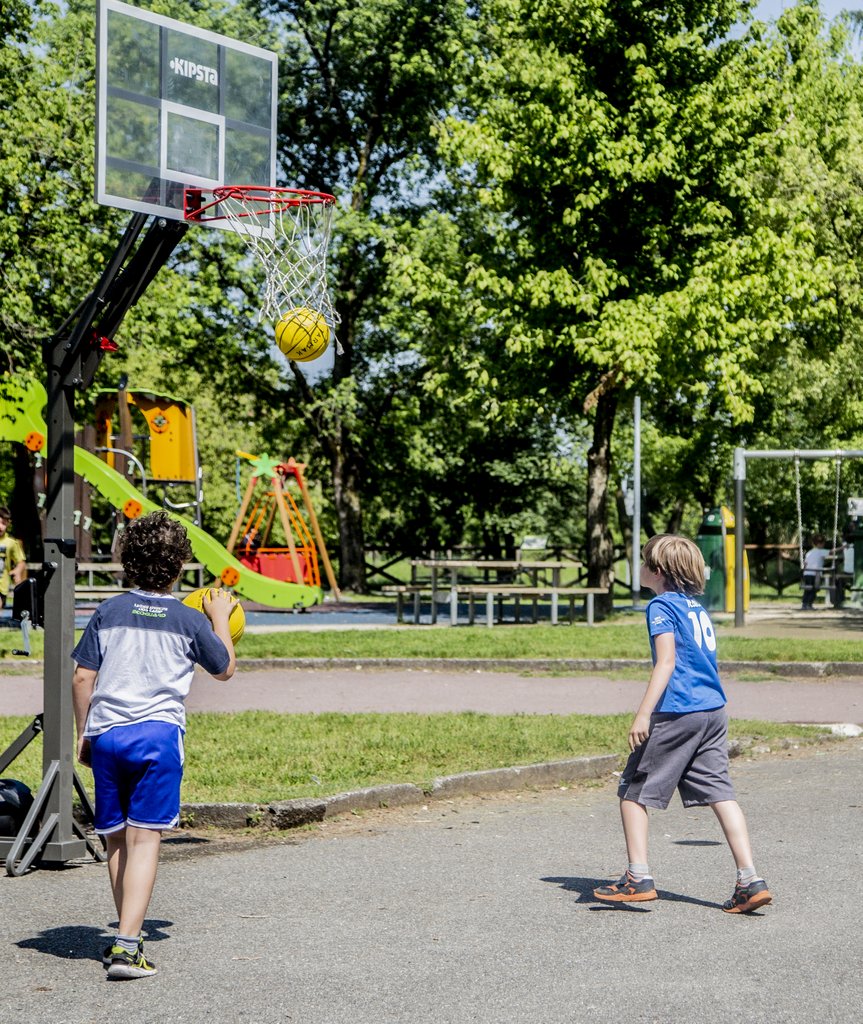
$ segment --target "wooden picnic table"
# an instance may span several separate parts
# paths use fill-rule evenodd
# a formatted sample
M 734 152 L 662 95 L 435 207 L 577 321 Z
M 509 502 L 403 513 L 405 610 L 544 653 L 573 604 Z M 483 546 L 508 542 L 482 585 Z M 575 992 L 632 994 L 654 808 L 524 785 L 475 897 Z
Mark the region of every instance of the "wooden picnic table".
M 438 595 L 446 595 L 450 610 L 450 625 L 458 625 L 459 598 L 466 598 L 468 602 L 468 622 L 473 625 L 475 618 L 475 604 L 477 597 L 484 597 L 486 606 L 486 624 L 491 627 L 495 622 L 494 610 L 496 601 L 498 608 L 497 621 L 503 621 L 503 605 L 505 601 L 513 601 L 515 605 L 515 620 L 520 622 L 520 600 L 530 599 L 533 607 L 533 621 L 537 622 L 537 604 L 539 599 L 549 599 L 551 603 L 551 624 L 558 624 L 559 599 L 563 598 L 569 601 L 569 621 L 574 622 L 574 601 L 579 598 L 584 599 L 586 620 L 589 625 L 594 625 L 594 597 L 609 593 L 608 587 L 590 587 L 568 586 L 558 588 L 551 586 L 532 587 L 521 585 L 491 584 L 460 585 L 434 591 L 429 583 L 383 586 L 382 593 L 396 596 L 397 618 L 398 623 L 404 622 L 404 597 L 413 597 L 413 622 L 419 625 L 421 612 L 421 602 L 424 594 L 429 595 L 431 604 L 430 614 L 432 624 L 437 621 Z
M 558 622 L 558 602 L 561 597 L 569 601 L 569 620 L 573 619 L 573 603 L 578 598 L 584 598 L 587 622 L 594 624 L 594 595 L 607 593 L 607 588 L 592 588 L 579 585 L 577 581 L 563 584 L 560 576 L 567 569 L 577 574 L 582 568 L 582 563 L 572 560 L 431 558 L 411 560 L 411 584 L 384 587 L 383 592 L 397 596 L 397 621 L 403 621 L 403 605 L 405 596 L 413 596 L 415 622 L 420 622 L 420 605 L 423 593 L 431 598 L 431 621 L 436 623 L 439 595 L 446 595 L 450 605 L 450 621 L 454 626 L 458 620 L 458 600 L 460 596 L 469 601 L 469 622 L 474 623 L 476 598 L 484 596 L 486 604 L 486 620 L 489 626 L 494 622 L 494 603 L 498 605 L 498 620 L 502 620 L 504 600 L 514 601 L 516 621 L 520 618 L 520 600 L 525 599 L 532 603 L 533 621 L 537 621 L 538 600 L 546 598 L 551 601 L 551 621 Z M 417 570 L 429 570 L 429 578 L 420 579 Z M 526 575 L 526 580 L 513 579 L 522 574 Z
M 488 582 L 489 572 L 494 574 L 494 582 L 499 582 L 502 573 L 529 573 L 530 585 L 535 587 L 539 585 L 539 574 L 551 573 L 551 585 L 557 589 L 561 584 L 561 572 L 567 568 L 577 573 L 583 566 L 580 562 L 570 561 L 535 560 L 460 559 L 439 558 L 435 559 L 411 559 L 411 579 L 414 584 L 418 582 L 416 569 L 421 568 L 430 569 L 432 588 L 437 584 L 438 573 L 442 571 L 450 586 L 459 586 L 459 576 L 470 576 L 480 572 L 484 575 L 484 582 Z

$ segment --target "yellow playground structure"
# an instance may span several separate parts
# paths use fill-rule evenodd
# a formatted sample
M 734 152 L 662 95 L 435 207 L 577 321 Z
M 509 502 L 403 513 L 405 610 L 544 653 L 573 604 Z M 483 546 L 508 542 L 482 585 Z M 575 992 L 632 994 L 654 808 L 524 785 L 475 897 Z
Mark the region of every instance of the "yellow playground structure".
M 148 391 L 122 390 L 103 390 L 96 394 L 96 450 L 104 453 L 104 459 L 112 469 L 122 469 L 123 452 L 132 452 L 134 439 L 131 415 L 131 409 L 136 408 L 142 415 L 148 427 L 149 461 L 149 475 L 151 480 L 172 483 L 199 483 L 199 472 L 194 408 L 181 399 Z

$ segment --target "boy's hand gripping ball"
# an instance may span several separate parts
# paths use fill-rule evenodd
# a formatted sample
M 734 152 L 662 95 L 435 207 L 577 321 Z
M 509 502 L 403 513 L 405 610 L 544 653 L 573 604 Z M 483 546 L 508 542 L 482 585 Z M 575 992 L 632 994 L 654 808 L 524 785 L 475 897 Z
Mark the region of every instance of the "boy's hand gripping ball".
M 229 618 L 229 626 L 232 642 L 236 645 L 243 635 L 245 628 L 245 614 L 241 604 L 237 600 L 233 605 Z M 183 600 L 184 604 L 204 614 L 203 607 L 204 600 L 211 588 L 202 588 L 194 591 L 186 596 Z
M 315 310 L 303 307 L 297 307 L 284 314 L 276 325 L 275 332 L 276 341 L 280 350 L 285 356 L 294 361 L 310 361 L 319 357 L 327 348 L 330 337 L 330 330 L 323 315 Z

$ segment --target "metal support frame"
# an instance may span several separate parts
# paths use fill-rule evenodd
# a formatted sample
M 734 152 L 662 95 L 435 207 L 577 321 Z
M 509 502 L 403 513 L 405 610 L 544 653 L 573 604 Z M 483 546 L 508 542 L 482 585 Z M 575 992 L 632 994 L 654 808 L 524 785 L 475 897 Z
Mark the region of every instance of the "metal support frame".
M 746 463 L 748 459 L 801 459 L 810 460 L 863 458 L 863 450 L 812 450 L 790 449 L 764 450 L 747 450 L 741 447 L 734 448 L 733 464 L 735 523 L 735 627 L 745 626 L 743 568 L 745 548 L 745 497 Z
M 631 545 L 632 553 L 631 589 L 633 609 L 640 608 L 641 595 L 640 571 L 641 555 L 641 491 L 642 487 L 641 474 L 641 398 L 637 394 L 634 398 L 633 413 L 633 427 L 634 431 L 633 450 L 633 496 L 632 541 Z
M 7 767 L 40 732 L 43 736 L 43 780 L 33 805 L 15 840 L 0 839 L 0 853 L 5 854 L 7 875 L 22 875 L 37 859 L 62 864 L 96 851 L 72 817 L 73 791 L 77 792 L 86 813 L 92 814 L 90 803 L 74 767 L 74 727 L 69 658 L 74 645 L 74 596 L 76 548 L 74 534 L 74 432 L 75 392 L 90 387 L 103 355 L 113 347 L 110 339 L 188 229 L 187 223 L 155 219 L 139 242 L 149 216 L 134 213 L 122 238 L 94 289 L 43 346 L 47 383 L 47 475 L 44 562 L 54 570 L 45 582 L 45 645 L 43 679 L 43 715 L 0 756 L 0 766 Z M 30 837 L 37 820 L 42 824 L 35 838 Z
M 107 446 L 98 446 L 93 449 L 95 453 L 110 453 L 121 456 L 134 464 L 138 471 L 141 477 L 140 491 L 146 499 L 148 484 L 145 468 L 143 464 L 132 452 L 125 449 Z

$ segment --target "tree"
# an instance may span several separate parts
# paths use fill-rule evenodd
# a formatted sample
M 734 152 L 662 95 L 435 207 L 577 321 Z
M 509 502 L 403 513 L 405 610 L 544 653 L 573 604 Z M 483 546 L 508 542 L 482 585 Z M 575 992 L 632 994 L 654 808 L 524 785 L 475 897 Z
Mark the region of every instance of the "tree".
M 300 413 L 329 461 L 340 540 L 340 584 L 356 592 L 365 590 L 363 497 L 369 473 L 368 450 L 374 448 L 379 422 L 400 395 L 414 386 L 416 377 L 409 366 L 398 366 L 391 339 L 378 328 L 378 302 L 386 276 L 385 255 L 399 225 L 414 222 L 427 200 L 427 183 L 435 168 L 434 123 L 449 107 L 459 62 L 464 6 L 456 0 L 423 0 L 409 5 L 396 0 L 369 0 L 361 5 L 344 0 L 265 0 L 260 6 L 282 38 L 279 132 L 281 173 L 287 184 L 335 193 L 341 200 L 335 229 L 333 291 L 341 323 L 338 334 L 342 349 L 328 376 L 313 378 L 293 362 L 294 387 L 286 396 L 293 414 Z
M 753 239 L 783 239 L 786 246 L 784 263 L 795 268 L 784 292 L 787 312 L 769 356 L 749 370 L 757 387 L 750 387 L 752 415 L 744 421 L 726 415 L 715 387 L 703 401 L 680 402 L 675 391 L 655 392 L 649 414 L 656 436 L 651 438 L 645 476 L 652 486 L 644 502 L 659 519 L 696 498 L 696 511 L 719 500 L 732 501 L 731 461 L 733 448 L 860 448 L 863 378 L 860 239 L 863 228 L 863 81 L 860 64 L 850 52 L 848 34 L 841 24 L 828 25 L 814 4 L 802 4 L 788 10 L 763 36 L 767 48 L 761 87 L 774 117 L 775 131 L 763 135 L 740 177 L 749 194 L 747 221 Z M 750 465 L 747 488 L 748 537 L 761 544 L 796 541 L 799 533 L 794 464 L 790 461 Z M 834 465 L 827 461 L 801 465 L 803 531 L 832 532 L 835 509 Z M 861 493 L 863 469 L 858 462 L 846 462 L 842 469 L 842 520 L 845 495 Z M 775 244 L 767 251 L 782 252 Z
M 737 443 L 756 448 L 860 449 L 863 438 L 863 299 L 860 239 L 863 234 L 863 68 L 850 50 L 848 33 L 842 23 L 827 24 L 813 3 L 787 10 L 776 24 L 775 48 L 783 57 L 774 83 L 783 111 L 781 132 L 776 134 L 760 173 L 752 178 L 764 219 L 782 216 L 806 241 L 808 263 L 817 275 L 784 332 L 785 345 L 776 359 L 762 370 L 763 394 L 756 400 L 753 420 L 740 431 Z M 748 475 L 747 500 L 750 536 L 763 543 L 798 539 L 795 474 L 792 462 L 755 467 Z M 801 466 L 803 531 L 832 532 L 835 510 L 835 467 L 827 461 Z M 841 474 L 839 529 L 844 523 L 844 498 L 863 488 L 863 465 L 846 461 Z
M 4 373 L 42 377 L 41 342 L 50 337 L 93 287 L 121 237 L 129 213 L 96 205 L 93 196 L 95 105 L 94 95 L 95 29 L 93 4 L 72 0 L 62 8 L 48 3 L 3 5 L 5 42 L 0 52 L 0 78 L 4 100 L 0 110 L 0 323 L 3 335 Z M 116 333 L 121 352 L 103 360 L 95 386 L 115 386 L 119 375 L 131 372 L 133 385 L 172 390 L 197 404 L 204 459 L 214 485 L 207 494 L 214 531 L 226 534 L 234 505 L 230 479 L 234 447 L 256 445 L 261 433 L 252 399 L 258 382 L 273 389 L 279 380 L 266 334 L 258 329 L 248 299 L 257 283 L 245 263 L 245 247 L 234 237 L 192 229 Z M 25 451 L 18 446 L 4 468 L 3 491 L 13 490 L 16 518 L 33 545 L 40 529 L 33 499 L 32 469 Z M 196 24 L 260 43 L 261 27 L 238 4 L 209 0 L 196 6 Z M 189 19 L 187 4 L 175 2 L 158 4 L 158 13 Z M 78 409 L 81 420 L 88 416 L 89 401 L 81 400 Z M 227 478 L 221 489 L 216 481 L 220 474 Z M 224 428 L 234 424 L 233 438 Z
M 805 303 L 812 266 L 797 258 L 806 241 L 780 224 L 759 221 L 749 171 L 782 121 L 766 83 L 782 62 L 759 29 L 737 40 L 729 32 L 749 6 L 727 0 L 606 4 L 591 0 L 528 4 L 520 0 L 492 0 L 480 7 L 477 59 L 456 117 L 447 120 L 442 142 L 464 186 L 499 218 L 495 234 L 476 238 L 466 261 L 474 322 L 486 325 L 484 349 L 502 388 L 543 409 L 555 408 L 573 423 L 588 415 L 594 433 L 588 454 L 587 537 L 590 584 L 608 585 L 613 549 L 608 528 L 612 433 L 620 400 L 635 390 L 659 400 L 694 406 L 732 423 L 751 419 L 753 401 L 763 388 L 758 369 L 780 345 L 791 303 Z

